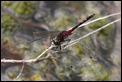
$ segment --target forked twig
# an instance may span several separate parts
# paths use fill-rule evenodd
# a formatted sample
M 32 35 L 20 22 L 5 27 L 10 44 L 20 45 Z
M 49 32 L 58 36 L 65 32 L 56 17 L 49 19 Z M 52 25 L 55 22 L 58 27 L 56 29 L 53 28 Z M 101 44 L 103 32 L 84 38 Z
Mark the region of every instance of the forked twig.
M 42 58 L 42 60 L 44 59 L 48 59 L 50 57 L 44 58 L 41 57 L 45 54 L 45 53 L 54 47 L 54 45 L 51 45 L 49 48 L 42 52 L 39 56 L 34 59 L 24 60 L 19 60 L 5 59 L 1 59 L 1 62 L 8 63 L 24 63 L 22 62 L 27 63 L 31 63 L 35 62 L 39 60 L 41 60 L 40 58 Z M 84 38 L 97 32 L 105 28 L 110 25 L 115 23 L 121 20 L 121 19 L 122 18 L 118 19 L 103 26 L 104 27 L 98 28 L 98 29 L 87 34 L 82 37 L 79 38 L 70 42 L 69 41 L 69 45 L 67 45 L 64 49 L 69 47 L 72 46 L 72 45 L 77 43 Z M 87 23 L 85 23 L 79 26 L 79 27 L 84 26 L 99 20 L 107 18 L 111 16 L 117 15 L 122 13 L 116 13 L 114 14 L 108 15 L 104 17 L 99 18 L 91 21 Z M 65 45 L 64 43 L 63 45 Z M 56 53 L 55 51 L 54 53 Z
M 98 28 L 98 29 L 91 32 L 77 39 L 70 42 L 69 41 L 69 45 L 64 48 L 64 49 L 69 47 L 72 46 L 72 45 L 77 43 L 84 38 L 86 38 L 86 37 L 91 35 L 105 28 L 110 25 L 115 23 L 121 20 L 121 18 L 118 19 L 105 25 L 100 28 Z
M 27 63 L 32 63 L 37 61 L 40 60 L 41 57 L 48 51 L 55 46 L 51 45 L 49 48 L 42 52 L 39 56 L 34 59 L 24 60 L 19 60 L 7 59 L 3 58 L 5 59 L 1 59 L 1 62 L 6 63 L 24 63 L 22 62 Z M 43 60 L 43 59 L 42 58 L 42 60 Z

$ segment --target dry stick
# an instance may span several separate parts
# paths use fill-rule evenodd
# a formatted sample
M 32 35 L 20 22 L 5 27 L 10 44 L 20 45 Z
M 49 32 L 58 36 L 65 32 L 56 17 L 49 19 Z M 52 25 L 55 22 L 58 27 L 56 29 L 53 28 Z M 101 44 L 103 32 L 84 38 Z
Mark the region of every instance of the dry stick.
M 35 60 L 36 61 L 40 58 L 48 51 L 55 46 L 51 45 L 51 46 L 38 56 Z
M 25 66 L 24 61 L 20 72 L 16 78 L 13 80 L 15 81 L 19 78 L 22 73 L 22 72 L 24 68 L 24 64 Z
M 39 55 L 37 58 L 28 60 L 19 60 L 7 59 L 3 58 L 5 59 L 1 59 L 1 62 L 8 63 L 8 62 L 11 63 L 24 63 L 22 62 L 27 63 L 32 63 L 37 61 L 48 51 L 52 48 L 53 48 L 53 45 L 51 46 Z
M 111 17 L 112 16 L 121 14 L 121 12 L 112 14 L 102 17 L 100 17 L 96 19 L 89 22 L 83 24 L 78 27 L 80 27 L 85 26 L 92 23 L 97 21 L 100 20 Z
M 8 63 L 8 62 L 10 63 L 11 62 L 11 63 L 22 63 L 23 61 L 24 63 L 32 63 L 38 60 L 38 59 L 40 59 L 46 52 L 52 48 L 53 46 L 50 46 L 48 49 L 45 50 L 44 52 L 41 54 L 36 59 L 30 59 L 30 60 L 12 60 L 12 59 L 8 59 L 7 60 L 4 58 L 4 59 L 1 59 L 1 62 Z M 115 13 L 115 14 L 108 15 L 97 19 L 96 19 L 87 23 L 85 23 L 79 26 L 79 27 L 84 26 L 99 20 L 104 19 L 115 15 L 117 15 L 122 13 Z M 73 43 L 73 44 L 69 45 L 69 46 L 67 46 L 64 49 L 72 45 L 75 44 L 78 39 L 76 39 L 77 40 L 71 41 L 70 43 Z M 86 37 L 92 34 L 94 31 L 80 38 L 79 39 L 81 39 Z M 117 21 L 116 21 L 117 22 Z M 114 23 L 115 23 L 115 22 Z M 109 23 L 110 24 L 110 23 Z M 113 23 L 112 23 L 113 24 Z M 102 28 L 102 27 L 101 27 Z M 96 30 L 95 30 L 96 31 Z M 98 30 L 99 31 L 99 30 Z M 74 43 L 73 42 L 74 42 Z M 54 53 L 55 53 L 55 52 Z
M 117 22 L 121 20 L 121 19 L 121 18 L 114 21 L 109 23 L 98 29 L 87 34 L 82 37 L 70 42 L 70 45 L 66 46 L 64 49 L 71 46 L 76 43 L 82 39 L 86 37 L 99 31 L 108 26 Z M 23 62 L 23 65 L 21 70 L 19 74 L 15 80 L 19 78 L 24 68 L 24 63 L 28 61 L 32 62 L 30 61 L 34 62 L 38 61 L 45 53 L 53 47 L 54 46 L 51 46 L 47 49 L 35 59 L 34 60 L 32 59 L 33 60 L 28 60 L 20 61 L 18 62 Z M 14 60 L 11 62 L 16 63 L 13 61 L 17 61 L 19 60 Z M 2 59 L 1 61 L 2 63 L 2 60 L 5 61 L 5 59 Z M 47 56 L 46 58 L 48 58 Z M 8 61 L 10 61 L 9 59 Z
M 87 34 L 82 37 L 79 38 L 70 42 L 69 45 L 64 48 L 64 49 L 69 47 L 78 42 L 82 39 L 97 32 L 105 28 L 110 25 L 115 23 L 121 20 L 121 19 L 122 18 L 118 19 L 105 25 L 100 28 L 98 28 L 98 29 Z
M 17 60 L 11 59 L 7 59 L 3 58 L 5 59 L 1 59 L 1 62 L 8 63 L 24 63 L 22 62 L 29 63 L 30 61 L 30 63 L 34 62 L 34 59 L 26 60 Z
M 85 26 L 89 24 L 93 23 L 99 20 L 106 19 L 104 18 L 109 18 L 109 17 L 121 14 L 121 12 L 119 12 L 117 13 L 112 14 L 102 17 L 100 17 L 89 22 L 83 24 L 78 27 L 79 28 L 83 26 Z M 53 53 L 57 52 L 59 51 L 56 51 Z M 65 45 L 65 44 L 66 43 L 62 44 Z M 70 41 L 69 44 L 71 43 Z
M 99 20 L 106 19 L 104 18 L 109 18 L 109 17 L 121 14 L 121 12 L 119 12 L 117 13 L 112 14 L 102 17 L 100 17 L 96 19 L 86 23 L 82 24 L 79 26 L 77 27 L 79 28 L 83 26 L 85 26 L 89 24 L 93 23 Z M 65 43 L 61 45 L 67 45 Z M 58 52 L 60 51 L 56 51 L 54 53 Z M 67 48 L 66 46 L 64 49 Z M 71 43 L 70 41 L 69 44 Z

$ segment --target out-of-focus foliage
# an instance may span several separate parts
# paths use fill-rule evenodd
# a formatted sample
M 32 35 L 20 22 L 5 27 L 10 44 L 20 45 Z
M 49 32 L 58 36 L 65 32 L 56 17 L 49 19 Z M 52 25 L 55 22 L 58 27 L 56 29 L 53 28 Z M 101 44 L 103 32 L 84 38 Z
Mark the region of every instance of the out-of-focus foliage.
M 115 5 L 120 3 L 121 2 L 107 1 L 108 2 L 103 1 L 99 2 L 95 1 L 91 2 L 92 1 L 77 1 L 79 2 L 73 1 L 75 2 L 69 1 L 2 1 L 0 6 L 6 9 L 4 10 L 3 11 L 1 7 L 1 36 L 2 34 L 1 41 L 1 58 L 10 59 L 34 59 L 48 47 L 49 47 L 50 43 L 51 34 L 47 32 L 49 31 L 66 30 L 74 26 L 80 21 L 92 14 L 95 13 L 95 17 L 91 18 L 90 20 L 114 13 L 115 13 L 115 9 L 119 7 Z M 112 58 L 113 57 L 112 53 L 115 47 L 115 40 L 117 25 L 111 25 L 106 28 L 84 39 L 78 43 L 60 52 L 56 53 L 52 53 L 53 51 L 48 52 L 44 56 L 48 55 L 49 53 L 52 54 L 55 59 L 50 58 L 45 60 L 30 64 L 26 64 L 22 73 L 18 79 L 16 80 L 27 81 L 67 81 L 99 81 L 116 80 L 120 80 L 121 78 L 119 77 L 120 73 L 120 66 L 121 62 L 120 55 L 121 55 L 119 51 L 118 55 L 114 54 L 115 58 L 116 59 Z M 83 36 L 84 35 L 96 29 L 101 27 L 106 24 L 116 19 L 114 18 L 110 18 L 112 19 L 107 19 L 101 20 L 87 26 L 79 28 L 73 32 L 73 34 L 69 37 L 73 40 Z M 1 77 L 3 81 L 12 80 L 16 78 L 20 71 L 22 66 L 22 64 L 17 64 L 11 63 L 13 64 L 2 64 Z M 41 37 L 40 40 L 33 42 L 30 44 L 27 43 L 39 37 Z M 35 35 L 32 33 L 36 31 L 39 32 L 43 32 L 39 35 Z M 114 6 L 114 7 L 113 11 L 109 12 L 110 8 L 112 10 L 111 6 Z M 11 12 L 6 12 L 8 7 Z M 44 31 L 46 32 L 44 34 L 43 31 Z M 114 61 L 117 59 L 119 60 Z M 112 5 L 109 4 L 114 4 Z
M 14 25 L 15 21 L 16 20 L 11 19 L 10 16 L 2 16 L 1 19 L 1 24 L 2 26 L 1 27 L 5 30 L 3 31 L 10 30 L 11 31 L 15 26 L 14 27 L 15 23 Z
M 36 6 L 35 7 L 36 3 L 35 1 L 28 1 L 30 2 L 26 1 L 21 1 L 23 2 L 19 1 L 9 1 L 5 2 L 7 1 L 2 1 L 1 6 L 7 7 L 11 7 L 16 13 L 20 15 L 24 15 L 28 16 L 31 15 Z

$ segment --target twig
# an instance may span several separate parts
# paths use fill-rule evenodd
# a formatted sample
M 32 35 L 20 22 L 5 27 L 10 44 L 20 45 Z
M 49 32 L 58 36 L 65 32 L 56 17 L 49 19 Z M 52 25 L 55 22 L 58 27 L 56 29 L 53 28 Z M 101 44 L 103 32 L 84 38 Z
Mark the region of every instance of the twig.
M 1 59 L 1 62 L 8 63 L 8 62 L 11 63 L 24 63 L 22 62 L 27 63 L 32 63 L 37 61 L 40 60 L 41 57 L 48 51 L 55 46 L 51 45 L 50 47 L 40 54 L 37 58 L 28 60 L 19 60 L 7 59 L 3 58 L 5 59 Z
M 85 26 L 89 24 L 93 23 L 99 20 L 106 19 L 104 18 L 109 18 L 109 17 L 121 14 L 121 12 L 112 14 L 102 17 L 100 17 L 96 19 L 89 22 L 83 24 L 78 27 L 79 28 L 83 26 Z
M 25 62 L 26 63 L 30 62 L 34 62 L 34 59 L 26 60 L 20 60 L 8 59 L 4 59 L 6 58 L 0 60 L 2 61 L 0 62 L 9 63 L 7 62 L 12 63 L 21 63 Z
M 36 61 L 36 62 L 41 61 L 46 59 L 51 58 L 51 54 L 50 53 L 45 57 L 41 57 L 37 60 Z
M 115 23 L 121 20 L 121 19 L 122 18 L 118 19 L 105 25 L 100 28 L 98 28 L 98 29 L 87 34 L 82 37 L 79 38 L 68 43 L 70 44 L 64 48 L 64 49 L 69 47 L 78 42 L 84 38 L 86 38 L 86 37 L 95 33 L 105 28 L 110 25 Z
M 49 50 L 54 47 L 52 44 L 51 46 L 38 56 L 35 60 L 36 61 L 40 58 Z
M 21 70 L 19 74 L 14 80 L 15 81 L 19 78 L 22 73 L 22 72 L 24 68 L 24 61 L 21 69 Z
M 52 44 L 49 48 L 42 52 L 39 56 L 34 59 L 26 60 L 19 60 L 5 59 L 1 59 L 1 62 L 8 63 L 8 62 L 11 63 L 24 63 L 22 62 L 27 63 L 31 63 L 35 62 L 39 60 L 41 60 L 40 58 L 48 51 L 54 47 Z M 64 49 L 69 47 L 76 43 L 82 39 L 88 36 L 97 32 L 110 25 L 121 20 L 121 18 L 116 20 L 112 22 L 111 22 L 100 28 L 87 34 L 82 37 L 77 39 L 70 42 L 69 41 L 69 45 L 64 48 Z M 107 15 L 107 16 L 96 19 L 87 23 L 85 23 L 79 26 L 79 27 L 87 25 L 96 21 L 110 17 L 115 15 L 122 14 L 120 13 L 114 13 L 116 14 Z M 45 58 L 42 58 L 42 61 L 43 59 L 47 59 L 49 57 Z M 64 45 L 64 44 L 63 43 L 63 45 Z M 55 52 L 54 51 L 54 53 L 55 53 Z

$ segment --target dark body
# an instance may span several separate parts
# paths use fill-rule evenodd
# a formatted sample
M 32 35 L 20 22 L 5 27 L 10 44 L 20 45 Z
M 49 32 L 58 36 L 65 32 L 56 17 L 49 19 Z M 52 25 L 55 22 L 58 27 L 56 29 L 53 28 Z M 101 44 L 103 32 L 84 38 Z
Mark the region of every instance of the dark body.
M 52 38 L 52 42 L 57 46 L 60 46 L 60 50 L 61 48 L 61 42 L 67 41 L 66 40 L 66 38 L 70 35 L 71 35 L 73 31 L 77 28 L 79 27 L 77 26 L 79 26 L 90 19 L 91 18 L 96 14 L 93 14 L 89 16 L 85 19 L 72 28 L 66 31 L 63 31 L 58 34 L 53 40 Z

